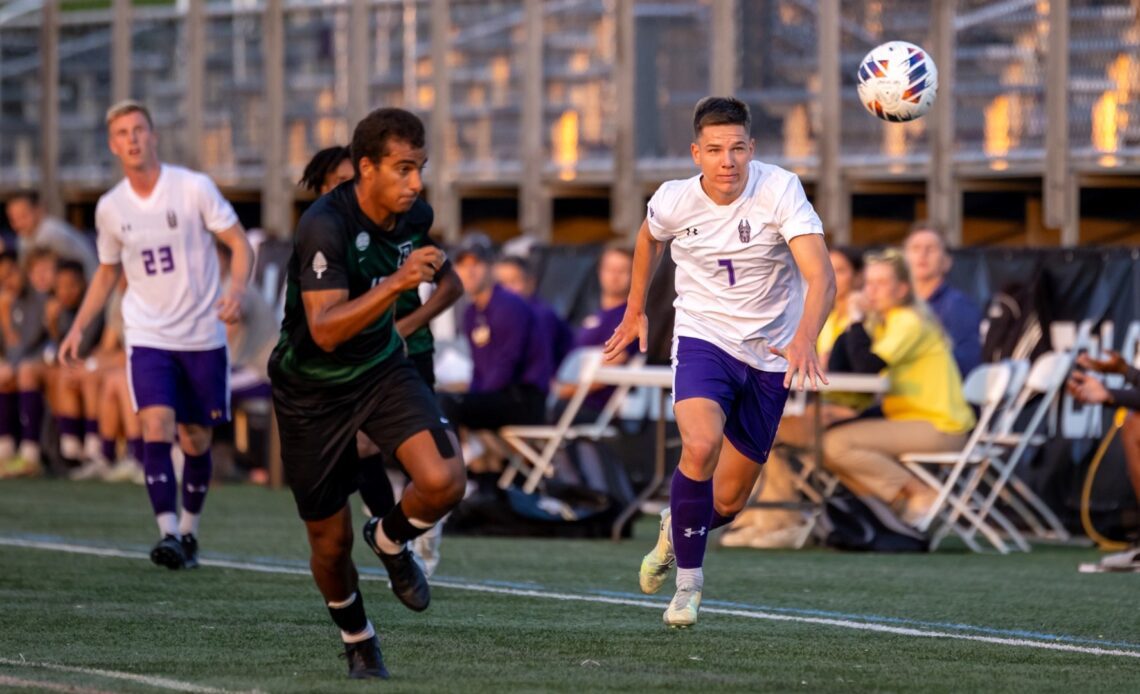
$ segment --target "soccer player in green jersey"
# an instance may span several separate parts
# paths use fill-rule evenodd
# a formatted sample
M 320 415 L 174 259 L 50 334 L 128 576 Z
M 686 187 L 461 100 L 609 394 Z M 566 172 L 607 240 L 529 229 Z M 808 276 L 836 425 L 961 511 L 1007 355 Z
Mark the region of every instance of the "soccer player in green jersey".
M 280 340 L 269 363 L 284 465 L 311 547 L 311 571 L 345 643 L 350 678 L 387 677 L 374 628 L 366 616 L 351 555 L 352 531 L 348 501 L 360 474 L 354 434 L 363 430 L 385 454 L 396 458 L 412 478 L 400 501 L 383 519 L 373 518 L 364 526 L 364 539 L 381 558 L 396 596 L 411 610 L 426 610 L 430 597 L 428 583 L 406 544 L 428 530 L 462 499 L 466 479 L 458 443 L 432 392 L 407 356 L 393 318 L 400 294 L 437 278 L 447 259 L 434 245 L 419 246 L 433 220 L 432 210 L 419 196 L 426 157 L 423 122 L 407 111 L 387 108 L 373 111 L 355 128 L 351 148 L 355 177 L 318 199 L 300 219 L 288 272 L 286 310 Z

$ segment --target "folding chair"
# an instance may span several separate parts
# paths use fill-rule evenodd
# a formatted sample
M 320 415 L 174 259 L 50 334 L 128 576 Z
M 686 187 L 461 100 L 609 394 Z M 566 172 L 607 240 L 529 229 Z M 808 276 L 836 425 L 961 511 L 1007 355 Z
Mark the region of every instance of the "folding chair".
M 577 387 L 558 421 L 552 425 L 507 426 L 498 430 L 498 436 L 517 453 L 511 456 L 499 482 L 501 488 L 508 487 L 520 471 L 527 475 L 522 488 L 525 493 L 533 493 L 544 476 L 549 477 L 553 475 L 552 463 L 555 456 L 565 443 L 580 438 L 595 440 L 615 435 L 616 431 L 610 424 L 630 389 L 629 385 L 617 387 L 595 422 L 586 424 L 573 424 L 602 364 L 603 347 L 588 347 L 575 350 L 568 355 L 559 371 L 559 382 L 576 381 Z M 644 363 L 645 356 L 637 353 L 626 365 L 634 368 Z
M 1042 355 L 1031 368 L 1020 392 L 1003 417 L 996 434 L 990 439 L 1003 455 L 993 455 L 984 483 L 991 489 L 977 511 L 982 518 L 993 512 L 996 500 L 1000 497 L 1024 520 L 1034 534 L 1044 539 L 1068 540 L 1071 536 L 1050 508 L 1026 485 L 1015 474 L 1016 469 L 1027 456 L 1030 447 L 1038 447 L 1047 440 L 1040 432 L 1049 411 L 1058 397 L 1076 356 L 1069 352 L 1049 352 Z M 1023 432 L 1015 432 L 1016 423 L 1026 408 L 1036 398 L 1040 398 Z
M 982 551 L 972 534 L 958 525 L 961 517 L 979 532 L 1003 555 L 1010 550 L 997 532 L 969 506 L 985 467 L 989 464 L 991 445 L 983 440 L 990 432 L 996 414 L 1006 398 L 1012 370 L 1009 364 L 998 364 L 984 364 L 971 371 L 964 385 L 965 399 L 980 408 L 980 414 L 975 427 L 961 451 L 942 453 L 911 453 L 900 456 L 900 461 L 919 479 L 937 492 L 936 500 L 917 526 L 920 531 L 927 531 L 936 519 L 941 518 L 946 526 L 957 533 L 973 551 Z M 937 533 L 932 537 L 931 552 L 935 549 L 945 533 Z M 942 469 L 940 474 L 932 474 L 925 466 L 934 466 Z M 972 468 L 970 475 L 963 477 L 967 468 Z M 1013 529 L 1014 537 L 1019 537 Z

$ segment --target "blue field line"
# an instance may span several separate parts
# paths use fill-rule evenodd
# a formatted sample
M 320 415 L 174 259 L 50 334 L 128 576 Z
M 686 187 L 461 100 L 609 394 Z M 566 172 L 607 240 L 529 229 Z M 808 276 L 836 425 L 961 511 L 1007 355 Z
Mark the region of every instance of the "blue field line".
M 1046 633 L 1024 630 L 994 628 L 960 623 L 929 621 L 879 615 L 864 614 L 805 608 L 793 608 L 711 599 L 703 599 L 700 604 L 709 606 L 736 609 L 744 609 L 791 615 L 843 619 L 903 626 L 931 628 L 970 632 L 995 636 L 1024 638 L 1076 645 L 1110 646 L 1119 648 L 1140 649 L 1140 643 L 1107 640 Z M 606 597 L 651 600 L 666 605 L 670 598 L 623 591 L 591 590 L 590 594 Z
M 1003 637 L 1022 638 L 1064 644 L 1122 648 L 1140 650 L 1140 643 L 1090 638 L 1015 629 L 1006 629 L 951 622 L 930 621 L 907 618 L 806 608 L 795 608 L 712 599 L 704 599 L 701 604 L 712 607 L 749 610 L 798 616 L 853 620 L 869 623 L 948 630 Z M 102 549 L 130 550 L 148 554 L 150 546 L 82 540 L 50 534 L 18 533 L 5 536 L 17 540 L 33 542 L 64 543 Z M 290 568 L 308 568 L 308 561 L 261 556 L 257 557 L 210 552 L 201 554 L 203 559 L 237 562 L 254 562 L 273 567 Z M 525 590 L 548 591 L 555 590 L 533 582 L 517 582 L 488 579 L 471 579 L 466 577 L 435 575 L 437 579 L 448 582 Z M 669 597 L 647 595 L 637 592 L 596 589 L 584 589 L 582 593 L 604 597 L 660 602 L 664 607 L 669 601 Z M 358 571 L 364 575 L 387 576 L 382 568 L 371 566 L 359 566 Z

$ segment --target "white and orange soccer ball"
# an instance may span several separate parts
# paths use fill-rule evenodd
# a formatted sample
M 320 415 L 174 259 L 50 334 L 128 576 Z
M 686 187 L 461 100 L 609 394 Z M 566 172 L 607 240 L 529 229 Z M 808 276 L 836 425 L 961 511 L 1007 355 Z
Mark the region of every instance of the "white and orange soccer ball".
M 936 98 L 938 79 L 936 66 L 931 56 L 921 47 L 902 41 L 891 41 L 875 47 L 862 60 L 857 73 L 859 98 L 870 113 L 881 119 L 892 122 L 906 122 L 922 117 L 930 110 Z

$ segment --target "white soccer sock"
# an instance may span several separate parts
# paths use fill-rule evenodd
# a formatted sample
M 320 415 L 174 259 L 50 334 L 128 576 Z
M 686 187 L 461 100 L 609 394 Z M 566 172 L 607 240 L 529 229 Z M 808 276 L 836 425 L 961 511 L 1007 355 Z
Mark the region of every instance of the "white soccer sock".
M 180 538 L 178 519 L 176 514 L 170 512 L 158 514 L 156 518 L 160 531 L 163 536 L 170 535 Z
M 199 526 L 200 514 L 190 513 L 183 508 L 179 522 L 179 531 L 182 536 L 193 534 L 197 536 Z
M 678 566 L 676 576 L 676 585 L 678 589 L 685 587 L 692 587 L 698 590 L 703 590 L 703 570 L 701 567 L 695 568 L 679 568 Z
M 394 541 L 385 533 L 383 525 L 383 520 L 377 526 L 374 538 L 377 546 L 382 553 L 389 554 L 398 554 L 404 550 L 405 546 Z
M 364 630 L 355 634 L 348 634 L 347 632 L 341 631 L 342 641 L 349 644 L 362 642 L 372 638 L 375 634 L 374 628 L 369 619 Z
M 431 522 L 423 521 L 413 518 L 408 518 L 410 524 L 414 527 L 425 530 L 431 528 L 435 523 Z

